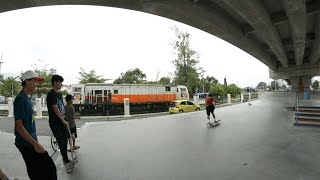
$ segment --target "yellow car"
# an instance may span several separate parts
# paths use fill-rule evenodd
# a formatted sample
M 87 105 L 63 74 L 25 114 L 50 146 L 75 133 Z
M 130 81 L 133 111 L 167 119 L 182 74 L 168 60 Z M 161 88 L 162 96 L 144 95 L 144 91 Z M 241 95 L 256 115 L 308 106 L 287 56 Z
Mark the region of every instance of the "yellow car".
M 176 100 L 175 102 L 174 100 L 169 108 L 169 112 L 172 113 L 179 113 L 186 112 L 197 111 L 201 109 L 201 108 L 198 104 L 194 104 L 194 103 L 188 100 Z

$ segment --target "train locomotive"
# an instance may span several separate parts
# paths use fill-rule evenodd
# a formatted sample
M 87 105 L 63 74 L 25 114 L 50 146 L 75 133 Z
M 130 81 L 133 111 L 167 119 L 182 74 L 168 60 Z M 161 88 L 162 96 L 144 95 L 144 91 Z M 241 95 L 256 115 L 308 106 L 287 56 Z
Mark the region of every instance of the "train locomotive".
M 76 111 L 82 112 L 86 115 L 106 115 L 106 112 L 112 115 L 118 115 L 123 114 L 124 108 L 123 106 L 124 98 L 129 98 L 130 102 L 130 110 L 131 114 L 139 113 L 152 112 L 159 112 L 168 111 L 169 106 L 172 101 L 182 99 L 189 99 L 189 93 L 187 87 L 183 85 L 173 85 L 147 84 L 118 84 L 96 83 L 88 83 L 86 84 L 75 84 L 71 85 L 71 94 L 74 98 L 73 103 L 75 107 Z

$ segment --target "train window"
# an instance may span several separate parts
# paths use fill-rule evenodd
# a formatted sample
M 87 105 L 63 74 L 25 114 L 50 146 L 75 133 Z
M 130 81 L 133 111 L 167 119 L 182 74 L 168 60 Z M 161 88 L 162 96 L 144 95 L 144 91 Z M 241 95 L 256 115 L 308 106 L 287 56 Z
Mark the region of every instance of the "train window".
M 118 90 L 114 90 L 114 94 L 118 94 Z
M 95 94 L 97 95 L 98 94 L 102 94 L 102 90 L 95 90 Z
M 75 100 L 81 100 L 81 94 L 75 94 L 73 98 Z
M 165 87 L 165 91 L 171 91 L 171 87 Z
M 73 88 L 73 92 L 81 92 L 81 88 Z

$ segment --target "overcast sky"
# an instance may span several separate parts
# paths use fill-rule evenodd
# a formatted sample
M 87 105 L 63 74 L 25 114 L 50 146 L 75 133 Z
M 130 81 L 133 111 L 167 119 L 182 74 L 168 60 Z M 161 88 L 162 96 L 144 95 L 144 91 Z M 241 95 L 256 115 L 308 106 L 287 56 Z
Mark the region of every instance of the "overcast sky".
M 3 61 L 1 73 L 7 76 L 19 75 L 21 71 L 32 69 L 32 64 L 37 64 L 40 68 L 48 64 L 48 68 L 55 68 L 65 79 L 65 84 L 73 84 L 78 83 L 78 73 L 81 67 L 88 71 L 95 69 L 98 75 L 102 75 L 106 78 L 116 79 L 123 72 L 138 67 L 145 73 L 148 81 L 155 81 L 159 69 L 159 78 L 163 76 L 171 76 L 175 69 L 171 62 L 174 58 L 173 48 L 170 44 L 176 37 L 171 27 L 175 25 L 181 30 L 191 33 L 191 47 L 199 53 L 200 57 L 199 66 L 203 67 L 206 71 L 205 75 L 215 76 L 221 84 L 226 75 L 228 84 L 234 83 L 242 87 L 247 86 L 255 86 L 261 81 L 270 83 L 268 67 L 250 55 L 234 46 L 208 33 L 184 24 L 172 20 L 149 14 L 128 10 L 115 8 L 91 6 L 53 6 L 46 7 L 32 8 L 0 13 L 0 51 L 3 55 Z

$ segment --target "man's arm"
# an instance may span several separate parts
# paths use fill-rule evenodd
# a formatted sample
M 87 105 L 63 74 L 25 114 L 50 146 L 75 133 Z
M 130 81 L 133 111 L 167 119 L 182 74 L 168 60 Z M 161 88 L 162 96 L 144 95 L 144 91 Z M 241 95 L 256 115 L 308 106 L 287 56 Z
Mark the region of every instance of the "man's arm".
M 66 127 L 68 124 L 63 118 L 62 113 L 61 115 L 60 111 L 57 106 L 57 97 L 56 93 L 49 92 L 48 95 L 48 102 L 47 102 L 50 107 L 50 104 L 54 112 L 57 116 L 62 122 Z
M 65 126 L 69 125 L 68 124 L 68 122 L 64 120 L 64 119 L 61 114 L 59 109 L 58 108 L 56 104 L 53 104 L 52 106 L 53 110 L 55 113 Z
M 36 151 L 36 152 L 40 153 L 44 153 L 45 151 L 43 147 L 34 139 L 32 137 L 24 127 L 23 124 L 23 120 L 15 120 L 15 129 L 25 140 L 31 144 L 32 144 Z

